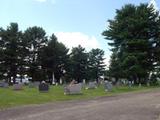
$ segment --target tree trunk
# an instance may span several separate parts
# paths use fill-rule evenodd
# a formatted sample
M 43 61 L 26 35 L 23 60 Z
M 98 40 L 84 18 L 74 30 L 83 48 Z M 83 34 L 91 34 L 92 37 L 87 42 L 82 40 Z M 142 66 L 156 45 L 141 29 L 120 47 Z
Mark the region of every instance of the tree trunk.
M 119 78 L 117 77 L 115 77 L 115 85 L 119 80 Z
M 136 73 L 134 76 L 133 82 L 134 80 L 134 84 L 138 85 L 139 83 L 138 77 Z
M 16 78 L 14 74 L 13 79 L 13 84 L 17 83 L 16 82 Z
M 138 77 L 138 84 L 141 84 L 141 77 Z
M 22 84 L 23 80 L 22 82 L 23 76 L 21 73 L 20 77 L 20 81 Z

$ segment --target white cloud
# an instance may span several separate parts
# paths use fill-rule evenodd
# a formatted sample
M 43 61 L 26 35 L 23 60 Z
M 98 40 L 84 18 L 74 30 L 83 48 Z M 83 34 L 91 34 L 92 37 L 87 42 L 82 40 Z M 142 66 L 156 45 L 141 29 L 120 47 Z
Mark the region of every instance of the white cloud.
M 89 36 L 80 32 L 58 32 L 54 34 L 57 36 L 59 42 L 61 42 L 65 44 L 68 48 L 77 47 L 79 45 L 80 45 L 88 50 L 91 50 L 93 48 L 100 48 L 100 45 L 97 40 L 94 36 Z
M 93 48 L 98 48 L 102 49 L 100 45 L 100 44 L 96 38 L 97 37 L 87 35 L 83 33 L 79 32 L 56 32 L 55 34 L 58 39 L 58 41 L 63 43 L 64 44 L 69 48 L 71 49 L 73 47 L 78 47 L 76 46 L 80 45 L 85 48 L 86 48 L 87 51 L 91 50 Z M 105 60 L 104 61 L 106 65 L 106 69 L 108 69 L 109 66 L 110 54 L 105 54 L 104 56 Z
M 110 68 L 109 67 L 110 61 L 110 57 L 105 55 L 104 58 L 105 56 L 104 62 L 106 65 L 106 69 Z

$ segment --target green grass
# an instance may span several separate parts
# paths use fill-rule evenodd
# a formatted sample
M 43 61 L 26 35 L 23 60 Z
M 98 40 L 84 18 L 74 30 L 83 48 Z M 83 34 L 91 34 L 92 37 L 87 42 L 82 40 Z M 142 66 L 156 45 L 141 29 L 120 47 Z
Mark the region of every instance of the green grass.
M 90 99 L 101 96 L 109 96 L 119 94 L 121 93 L 134 92 L 142 91 L 151 90 L 156 87 L 140 87 L 142 88 L 136 87 L 137 86 L 131 88 L 125 87 L 113 88 L 112 92 L 105 92 L 103 87 L 101 86 L 96 89 L 91 89 L 87 90 L 83 89 L 82 92 L 84 94 L 78 95 L 64 95 L 63 88 L 63 86 L 54 86 L 50 87 L 50 89 L 48 93 L 41 93 L 35 88 L 28 88 L 27 86 L 21 91 L 16 91 L 12 90 L 12 87 L 8 88 L 0 88 L 0 109 L 4 109 L 10 107 L 23 105 L 36 104 L 46 103 L 50 102 L 61 101 L 71 100 L 84 99 Z

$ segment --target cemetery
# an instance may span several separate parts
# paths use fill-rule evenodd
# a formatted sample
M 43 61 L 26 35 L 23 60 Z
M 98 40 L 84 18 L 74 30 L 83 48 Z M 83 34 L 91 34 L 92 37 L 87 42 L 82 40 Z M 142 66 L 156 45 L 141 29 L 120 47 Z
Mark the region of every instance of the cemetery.
M 103 0 L 100 2 L 95 1 L 91 2 L 81 0 L 77 1 L 67 1 L 67 2 L 55 0 L 31 0 L 10 2 L 6 0 L 8 2 L 0 2 L 2 5 L 2 17 L 0 27 L 0 120 L 36 120 L 40 120 L 53 118 L 53 120 L 63 120 L 63 118 L 74 120 L 125 120 L 132 119 L 139 120 L 151 120 L 156 117 L 160 120 L 160 32 L 160 14 L 159 9 L 155 0 L 148 0 L 150 3 L 143 3 L 132 1 L 110 1 Z M 104 23 L 108 13 L 109 15 L 105 26 Z M 51 6 L 56 3 L 55 7 Z M 9 20 L 17 21 L 18 23 Z
M 23 84 L 16 84 L 12 86 L 7 86 L 6 88 L 6 85 L 3 87 L 1 82 L 0 93 L 0 98 L 1 102 L 0 103 L 0 109 L 17 106 L 23 105 L 36 104 L 40 104 L 44 103 L 60 101 L 76 100 L 87 99 L 91 99 L 100 96 L 109 96 L 118 94 L 122 93 L 131 92 L 135 92 L 148 90 L 152 90 L 154 88 L 158 88 L 156 87 L 149 86 L 151 87 L 144 86 L 140 86 L 142 87 L 132 85 L 132 86 L 129 85 L 117 86 L 111 84 L 113 83 L 105 81 L 103 84 L 97 85 L 95 89 L 85 89 L 88 87 L 89 83 L 87 84 L 86 82 L 85 87 L 84 86 L 83 88 L 81 83 L 72 85 L 51 85 L 44 83 L 38 83 L 37 81 L 36 85 L 34 82 L 27 85 Z M 39 84 L 37 87 L 37 83 Z

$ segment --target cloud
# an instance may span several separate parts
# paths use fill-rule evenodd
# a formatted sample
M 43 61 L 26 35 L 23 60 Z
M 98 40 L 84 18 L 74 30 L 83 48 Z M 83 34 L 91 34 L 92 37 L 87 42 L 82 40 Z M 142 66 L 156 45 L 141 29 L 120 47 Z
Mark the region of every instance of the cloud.
M 100 45 L 100 44 L 96 38 L 97 37 L 87 35 L 83 33 L 79 32 L 56 32 L 55 34 L 58 39 L 58 41 L 63 43 L 64 44 L 69 48 L 72 49 L 72 47 L 78 47 L 76 46 L 80 45 L 85 48 L 86 48 L 87 51 L 91 50 L 93 48 L 98 48 L 102 49 Z M 104 57 L 105 58 L 104 62 L 106 65 L 106 69 L 108 69 L 109 65 L 110 56 L 109 54 L 105 54 Z
M 104 57 L 104 59 L 105 57 L 104 62 L 106 66 L 106 67 L 104 68 L 109 69 L 110 59 L 110 57 L 105 55 Z
M 91 50 L 93 48 L 100 48 L 100 46 L 97 40 L 94 36 L 90 36 L 82 33 L 80 32 L 58 32 L 54 34 L 57 36 L 59 42 L 61 42 L 65 44 L 68 48 L 77 47 L 79 45 L 80 45 L 88 50 Z

